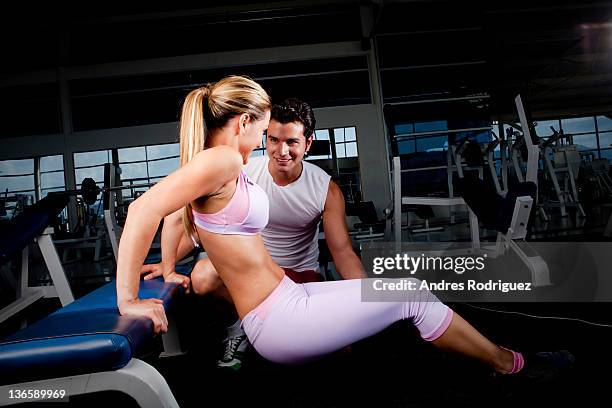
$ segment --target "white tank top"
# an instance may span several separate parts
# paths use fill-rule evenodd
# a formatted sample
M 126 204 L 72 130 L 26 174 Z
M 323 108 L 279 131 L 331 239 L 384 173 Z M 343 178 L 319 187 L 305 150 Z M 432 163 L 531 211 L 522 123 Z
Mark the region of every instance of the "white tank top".
M 293 269 L 298 272 L 308 270 L 318 271 L 319 266 L 318 261 L 319 252 L 318 245 L 318 228 L 324 208 L 331 177 L 320 168 L 310 163 L 303 161 L 303 170 L 298 179 L 286 186 L 280 186 L 275 183 L 268 169 L 269 156 L 250 158 L 244 169 L 249 178 L 258 184 L 265 191 L 269 198 L 269 221 L 266 227 L 261 231 L 261 235 L 268 250 L 272 257 L 281 267 Z

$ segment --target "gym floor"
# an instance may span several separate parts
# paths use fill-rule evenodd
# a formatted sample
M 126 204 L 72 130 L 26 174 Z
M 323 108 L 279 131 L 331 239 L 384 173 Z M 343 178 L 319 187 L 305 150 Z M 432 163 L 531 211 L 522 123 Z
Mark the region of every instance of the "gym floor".
M 212 341 L 221 337 L 214 325 L 205 324 L 199 307 L 189 308 L 194 317 L 189 327 L 189 354 L 183 357 L 158 361 L 157 366 L 164 374 L 182 406 L 201 406 L 203 400 L 214 406 L 241 406 L 245 405 L 291 407 L 428 407 L 451 406 L 455 407 L 514 406 L 518 403 L 540 403 L 550 405 L 598 401 L 607 396 L 605 384 L 608 380 L 605 367 L 612 363 L 609 353 L 604 352 L 611 339 L 610 329 L 572 321 L 542 320 L 475 309 L 467 305 L 456 304 L 452 307 L 471 322 L 482 332 L 498 343 L 517 349 L 530 351 L 560 349 L 570 349 L 576 356 L 576 368 L 561 380 L 538 389 L 518 387 L 492 375 L 489 370 L 477 363 L 439 350 L 422 340 L 407 322 L 399 322 L 383 332 L 312 364 L 290 367 L 270 364 L 252 351 L 240 372 L 225 372 L 215 368 L 215 359 L 219 352 L 219 344 Z M 610 310 L 602 305 L 582 304 L 523 304 L 512 309 L 534 314 L 565 316 L 576 318 L 598 316 L 603 323 Z M 272 394 L 260 392 L 270 382 L 278 383 L 282 391 Z M 503 309 L 504 305 L 486 305 L 486 307 Z

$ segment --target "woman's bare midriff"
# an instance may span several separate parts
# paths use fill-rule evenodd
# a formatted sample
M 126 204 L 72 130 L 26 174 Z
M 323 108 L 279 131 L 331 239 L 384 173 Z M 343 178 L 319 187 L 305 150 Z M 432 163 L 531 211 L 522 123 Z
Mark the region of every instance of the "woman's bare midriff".
M 198 228 L 198 233 L 208 256 L 228 290 L 234 302 L 238 314 L 241 319 L 263 301 L 278 285 L 284 276 L 284 272 L 272 259 L 264 246 L 263 241 L 259 235 L 223 235 L 209 232 Z

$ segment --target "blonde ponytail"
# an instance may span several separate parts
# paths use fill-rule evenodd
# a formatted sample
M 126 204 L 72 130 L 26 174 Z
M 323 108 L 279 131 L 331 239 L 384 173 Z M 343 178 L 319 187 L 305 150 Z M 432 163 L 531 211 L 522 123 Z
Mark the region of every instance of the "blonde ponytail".
M 203 150 L 207 135 L 207 129 L 203 114 L 203 109 L 205 104 L 207 105 L 210 94 L 210 90 L 207 86 L 191 91 L 186 97 L 183 105 L 180 126 L 180 162 L 181 166 L 186 164 L 199 152 Z
M 185 99 L 182 110 L 180 122 L 180 162 L 182 167 L 188 163 L 201 151 L 205 149 L 206 140 L 211 130 L 223 127 L 231 117 L 247 112 L 253 120 L 261 120 L 271 108 L 271 102 L 269 96 L 259 84 L 249 78 L 241 76 L 229 76 L 216 83 L 207 85 L 190 92 Z M 183 225 L 186 235 L 192 238 L 197 235 L 194 224 L 191 204 L 187 204 L 183 211 Z
M 208 98 L 210 95 L 210 89 L 206 86 L 190 92 L 185 99 L 182 110 L 180 125 L 180 163 L 181 167 L 191 161 L 196 154 L 203 150 L 208 132 L 203 115 L 204 104 L 208 104 Z M 187 204 L 184 208 L 182 217 L 184 232 L 189 237 L 196 237 L 191 204 Z

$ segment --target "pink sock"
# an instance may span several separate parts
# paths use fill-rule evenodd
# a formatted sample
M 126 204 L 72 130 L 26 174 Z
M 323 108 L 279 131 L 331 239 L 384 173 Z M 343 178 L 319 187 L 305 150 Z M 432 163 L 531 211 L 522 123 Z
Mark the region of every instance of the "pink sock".
M 514 359 L 514 366 L 512 372 L 511 370 L 511 374 L 517 373 L 521 371 L 524 365 L 524 359 L 521 353 L 513 351 L 511 351 L 513 355 Z
M 507 373 L 509 374 L 514 374 L 520 372 L 521 370 L 524 366 L 524 359 L 521 353 L 502 347 L 506 350 L 511 352 L 513 356 L 513 367 L 511 371 Z

